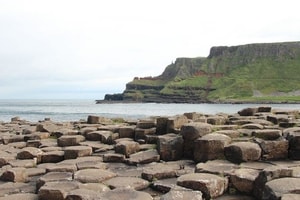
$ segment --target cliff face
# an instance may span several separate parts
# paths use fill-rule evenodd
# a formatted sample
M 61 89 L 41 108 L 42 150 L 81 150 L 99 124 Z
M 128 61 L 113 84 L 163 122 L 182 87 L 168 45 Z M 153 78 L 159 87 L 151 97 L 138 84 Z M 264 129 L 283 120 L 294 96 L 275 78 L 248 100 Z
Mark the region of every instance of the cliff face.
M 136 78 L 127 84 L 125 90 L 121 95 L 123 100 L 149 102 L 160 102 L 193 103 L 219 101 L 217 102 L 248 101 L 300 101 L 300 96 L 298 96 L 300 89 L 300 42 L 288 42 L 284 43 L 251 44 L 227 47 L 226 46 L 212 47 L 207 58 L 200 57 L 194 58 L 177 58 L 175 62 L 167 66 L 164 71 L 160 76 L 154 77 Z M 112 96 L 108 96 L 105 100 L 113 100 Z

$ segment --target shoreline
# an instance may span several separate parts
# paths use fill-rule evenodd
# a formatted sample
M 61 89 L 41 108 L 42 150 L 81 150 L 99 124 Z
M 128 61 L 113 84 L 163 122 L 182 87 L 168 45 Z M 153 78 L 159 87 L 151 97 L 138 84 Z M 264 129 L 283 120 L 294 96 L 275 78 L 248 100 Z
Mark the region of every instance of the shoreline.
M 66 122 L 55 122 L 48 118 L 35 122 L 29 122 L 18 117 L 12 118 L 10 122 L 0 122 L 0 181 L 5 190 L 0 190 L 0 197 L 17 198 L 41 199 L 56 199 L 61 200 L 72 198 L 113 199 L 121 194 L 131 199 L 160 200 L 170 200 L 179 195 L 184 199 L 195 198 L 203 200 L 221 198 L 248 199 L 283 199 L 285 195 L 299 197 L 294 191 L 300 191 L 300 180 L 299 176 L 300 162 L 300 109 L 296 110 L 287 109 L 278 111 L 270 106 L 260 106 L 258 107 L 246 107 L 233 114 L 208 114 L 193 112 L 172 116 L 149 117 L 135 120 L 116 119 L 93 115 L 88 115 L 86 119 L 82 120 Z

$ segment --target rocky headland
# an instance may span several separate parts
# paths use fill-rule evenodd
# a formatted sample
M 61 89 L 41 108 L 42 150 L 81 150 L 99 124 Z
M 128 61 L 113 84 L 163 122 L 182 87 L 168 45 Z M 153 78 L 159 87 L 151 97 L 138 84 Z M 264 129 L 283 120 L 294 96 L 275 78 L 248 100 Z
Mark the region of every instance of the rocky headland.
M 300 83 L 298 75 L 300 72 L 300 42 L 284 42 L 280 43 L 264 43 L 250 44 L 235 46 L 224 46 L 212 47 L 208 56 L 204 57 L 186 58 L 187 57 L 178 58 L 164 69 L 162 74 L 158 76 L 136 77 L 126 85 L 126 89 L 121 94 L 109 94 L 105 95 L 104 100 L 97 100 L 97 103 L 103 103 L 123 101 L 124 102 L 146 102 L 169 103 L 201 103 L 205 102 L 228 103 L 254 103 L 259 102 L 270 103 L 287 103 L 300 102 Z
M 18 199 L 35 200 L 92 200 L 96 199 L 111 200 L 129 199 L 158 200 L 173 200 L 188 199 L 195 200 L 210 199 L 225 200 L 278 199 L 285 200 L 300 199 L 300 119 L 299 110 L 275 110 L 270 107 L 264 107 L 246 108 L 233 115 L 224 114 L 208 115 L 200 113 L 185 113 L 181 115 L 152 117 L 133 121 L 127 121 L 123 119 L 109 119 L 98 116 L 88 116 L 86 120 L 71 122 L 54 122 L 49 119 L 37 122 L 31 122 L 15 117 L 9 122 L 0 122 L 0 200 Z

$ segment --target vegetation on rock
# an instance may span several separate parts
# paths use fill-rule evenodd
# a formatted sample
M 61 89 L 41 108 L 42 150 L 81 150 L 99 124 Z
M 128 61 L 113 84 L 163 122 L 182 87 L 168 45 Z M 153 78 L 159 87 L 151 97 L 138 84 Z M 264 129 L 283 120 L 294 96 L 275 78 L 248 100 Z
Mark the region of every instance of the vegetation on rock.
M 134 80 L 126 84 L 126 90 L 121 94 L 115 94 L 123 97 L 119 100 L 131 101 L 152 102 L 188 103 L 215 102 L 300 102 L 300 42 L 286 42 L 284 43 L 273 43 L 251 44 L 227 47 L 225 46 L 211 48 L 210 53 L 208 57 L 184 58 L 177 58 L 175 62 L 167 66 L 163 73 L 159 76 L 155 77 L 134 78 Z M 110 94 L 104 100 L 116 100 Z

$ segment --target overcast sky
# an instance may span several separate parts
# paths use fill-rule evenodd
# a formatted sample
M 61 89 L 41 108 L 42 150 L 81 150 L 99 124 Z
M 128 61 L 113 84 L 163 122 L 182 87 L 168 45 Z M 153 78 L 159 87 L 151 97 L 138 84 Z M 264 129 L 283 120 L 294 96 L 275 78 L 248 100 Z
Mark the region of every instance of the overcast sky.
M 122 92 L 125 88 L 125 84 L 137 76 L 155 76 L 161 74 L 167 65 L 179 57 L 190 57 L 207 56 L 211 47 L 224 45 L 229 46 L 251 43 L 295 41 L 300 41 L 300 29 L 299 0 L 147 0 L 0 0 L 0 99 L 7 99 L 15 98 L 24 99 L 48 98 L 53 99 L 68 99 L 77 98 L 100 99 L 107 93 L 113 93 Z

